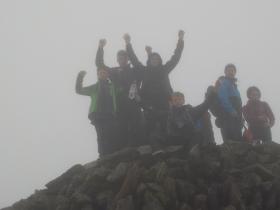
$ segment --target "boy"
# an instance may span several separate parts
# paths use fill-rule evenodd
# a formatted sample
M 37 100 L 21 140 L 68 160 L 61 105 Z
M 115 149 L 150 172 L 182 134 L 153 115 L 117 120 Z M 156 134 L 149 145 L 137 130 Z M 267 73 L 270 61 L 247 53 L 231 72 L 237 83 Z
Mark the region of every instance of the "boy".
M 217 91 L 218 99 L 220 103 L 222 111 L 220 110 L 222 114 L 220 117 L 219 122 L 224 143 L 228 140 L 238 141 L 242 141 L 242 129 L 243 125 L 242 114 L 242 103 L 239 91 L 236 84 L 236 67 L 232 64 L 227 64 L 224 71 L 225 75 L 224 77 L 220 77 L 219 81 L 219 85 L 217 87 Z
M 264 142 L 272 142 L 271 129 L 275 122 L 275 118 L 273 113 L 270 107 L 266 102 L 262 101 L 261 100 L 261 92 L 258 87 L 253 86 L 248 88 L 247 93 L 248 100 L 247 104 L 243 107 L 243 112 L 245 119 L 248 123 L 250 129 L 253 135 L 253 140 L 261 140 Z
M 207 110 L 211 102 L 212 96 L 213 95 L 211 92 L 207 92 L 205 101 L 201 104 L 193 108 L 191 105 L 185 105 L 185 100 L 184 95 L 180 92 L 173 92 L 171 99 L 171 106 L 168 119 L 168 124 L 169 144 L 178 144 L 187 145 L 189 148 L 194 145 L 198 143 L 199 144 L 205 142 L 210 142 L 213 140 L 210 134 L 205 140 L 202 132 L 211 130 L 212 134 L 213 134 L 211 123 L 209 124 L 203 122 L 205 115 L 209 114 Z M 203 139 L 198 138 L 198 134 L 201 134 Z M 201 127 L 198 129 L 199 122 Z
M 114 84 L 109 80 L 109 71 L 105 68 L 99 68 L 97 72 L 98 80 L 96 84 L 89 86 L 83 88 L 83 80 L 87 72 L 82 71 L 78 74 L 76 82 L 76 93 L 81 95 L 90 96 L 91 98 L 91 103 L 88 117 L 93 125 L 94 125 L 96 130 L 97 136 L 98 150 L 100 157 L 114 152 L 119 149 L 117 142 L 118 141 L 116 115 L 117 108 L 116 99 L 118 93 L 116 88 Z

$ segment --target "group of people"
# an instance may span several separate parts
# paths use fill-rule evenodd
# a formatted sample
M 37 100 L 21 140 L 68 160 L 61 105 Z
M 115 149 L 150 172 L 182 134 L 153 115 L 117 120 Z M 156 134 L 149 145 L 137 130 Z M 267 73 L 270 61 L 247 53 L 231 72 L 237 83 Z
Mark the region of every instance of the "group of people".
M 249 101 L 243 108 L 241 98 L 236 83 L 236 68 L 232 63 L 225 66 L 224 76 L 219 77 L 214 86 L 209 86 L 205 94 L 205 100 L 198 106 L 185 105 L 185 98 L 183 93 L 173 91 L 168 74 L 177 66 L 184 48 L 184 31 L 180 30 L 178 34 L 178 40 L 176 48 L 170 60 L 164 63 L 159 53 L 153 52 L 151 47 L 147 46 L 145 49 L 147 53 L 147 60 L 146 64 L 141 63 L 134 52 L 131 42 L 131 37 L 127 34 L 123 36 L 127 49 L 118 51 L 117 60 L 119 67 L 108 67 L 104 62 L 104 48 L 106 44 L 106 39 L 100 39 L 96 59 L 98 81 L 92 85 L 84 87 L 83 82 L 86 72 L 82 71 L 78 74 L 76 82 L 76 92 L 81 95 L 90 96 L 91 102 L 88 118 L 95 127 L 97 135 L 98 149 L 100 157 L 107 155 L 126 147 L 146 145 L 151 145 L 155 154 L 161 152 L 166 145 L 184 145 L 190 147 L 196 144 L 202 144 L 215 143 L 210 111 L 216 118 L 216 124 L 221 130 L 223 140 L 242 141 L 242 131 L 244 124 L 244 118 L 248 123 L 249 129 L 252 134 L 252 139 L 259 140 L 266 142 L 272 141 L 270 128 L 274 125 L 274 116 L 268 104 L 260 100 L 262 92 L 256 87 L 250 87 L 247 92 Z

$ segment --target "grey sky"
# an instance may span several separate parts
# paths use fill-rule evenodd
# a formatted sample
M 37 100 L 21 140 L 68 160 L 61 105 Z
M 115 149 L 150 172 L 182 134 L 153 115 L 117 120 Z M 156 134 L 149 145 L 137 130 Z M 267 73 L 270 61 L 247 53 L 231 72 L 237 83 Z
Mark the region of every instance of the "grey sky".
M 195 105 L 202 101 L 205 90 L 209 84 L 213 84 L 218 76 L 222 75 L 225 64 L 232 62 L 237 65 L 238 71 L 239 87 L 243 97 L 243 102 L 246 103 L 245 91 L 249 85 L 258 85 L 263 93 L 263 99 L 269 102 L 277 118 L 280 108 L 279 90 L 280 32 L 280 2 L 276 0 L 145 0 L 138 1 L 130 0 L 106 1 L 84 0 L 0 0 L 0 94 L 1 98 L 0 121 L 0 164 L 1 168 L 0 181 L 0 207 L 3 207 L 29 195 L 76 163 L 85 163 L 97 158 L 95 131 L 86 118 L 90 99 L 75 94 L 74 89 L 76 74 L 81 70 L 89 71 L 84 83 L 90 84 L 96 81 L 94 59 L 99 38 L 106 38 L 108 43 L 105 49 L 105 60 L 108 65 L 116 65 L 115 53 L 125 46 L 121 36 L 126 32 L 131 33 L 134 49 L 144 63 L 146 59 L 144 47 L 147 43 L 166 60 L 171 56 L 176 45 L 178 29 L 186 30 L 185 47 L 181 62 L 171 75 L 173 89 L 185 92 L 187 101 Z M 280 136 L 279 120 L 273 128 L 274 140 L 279 142 L 277 136 Z

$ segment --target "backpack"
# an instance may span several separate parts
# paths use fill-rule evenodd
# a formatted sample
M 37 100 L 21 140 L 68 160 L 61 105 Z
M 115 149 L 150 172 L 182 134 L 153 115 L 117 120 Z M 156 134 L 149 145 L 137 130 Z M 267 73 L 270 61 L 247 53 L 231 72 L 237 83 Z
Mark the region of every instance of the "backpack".
M 224 110 L 220 102 L 218 95 L 218 93 L 221 83 L 225 77 L 223 76 L 222 76 L 218 78 L 214 86 L 209 86 L 207 90 L 207 92 L 213 91 L 211 92 L 215 93 L 213 94 L 213 98 L 209 107 L 210 112 L 217 118 L 221 118 L 223 116 L 224 112 L 223 110 Z

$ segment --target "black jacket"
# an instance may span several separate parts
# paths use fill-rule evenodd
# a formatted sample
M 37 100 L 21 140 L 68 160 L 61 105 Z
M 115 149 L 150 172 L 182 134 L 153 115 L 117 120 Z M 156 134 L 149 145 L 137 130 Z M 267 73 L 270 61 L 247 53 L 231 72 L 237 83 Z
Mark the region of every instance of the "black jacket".
M 142 101 L 143 106 L 153 107 L 160 109 L 168 109 L 168 101 L 173 91 L 170 82 L 169 77 L 169 73 L 175 68 L 179 61 L 181 57 L 184 46 L 184 40 L 179 40 L 176 48 L 174 54 L 168 62 L 157 67 L 151 67 L 149 59 L 146 67 L 140 62 L 135 54 L 131 44 L 128 44 L 126 47 L 127 52 L 133 65 L 142 75 L 142 84 L 140 94 Z
M 206 99 L 203 103 L 195 107 L 193 107 L 190 105 L 185 105 L 181 107 L 172 107 L 170 110 L 168 118 L 168 132 L 170 136 L 177 136 L 192 137 L 194 134 L 196 130 L 196 122 L 204 116 L 207 112 L 209 105 L 210 101 Z
M 142 74 L 141 69 L 132 67 L 131 66 L 130 64 L 123 68 L 119 67 L 109 67 L 105 65 L 104 60 L 104 52 L 103 48 L 98 48 L 98 50 L 96 56 L 96 65 L 98 68 L 103 67 L 109 69 L 110 78 L 113 83 L 117 86 L 121 93 L 119 95 L 117 99 L 117 102 L 119 106 L 119 110 L 124 111 L 128 109 L 133 107 L 133 108 L 137 108 L 136 103 L 131 101 L 128 96 L 131 85 L 135 82 L 138 90 L 140 89 L 140 85 L 142 80 Z

